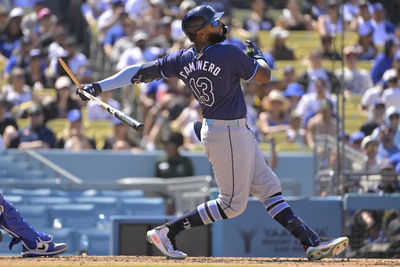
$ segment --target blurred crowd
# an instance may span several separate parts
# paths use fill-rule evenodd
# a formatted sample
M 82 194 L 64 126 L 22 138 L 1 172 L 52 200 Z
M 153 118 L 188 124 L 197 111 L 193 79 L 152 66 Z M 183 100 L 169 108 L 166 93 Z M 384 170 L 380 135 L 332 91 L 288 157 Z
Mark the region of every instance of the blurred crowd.
M 192 46 L 181 30 L 181 20 L 187 11 L 199 4 L 210 4 L 217 10 L 226 11 L 223 19 L 232 29 L 226 42 L 244 49 L 243 36 L 262 44 L 259 33 L 266 31 L 272 46 L 262 48 L 274 74 L 279 73 L 268 84 L 244 83 L 243 87 L 247 102 L 249 126 L 253 129 L 259 141 L 275 147 L 275 137 L 281 142 L 298 144 L 302 147 L 311 149 L 315 148 L 315 136 L 323 134 L 337 137 L 337 95 L 344 88 L 345 98 L 360 97 L 359 110 L 367 119 L 358 131 L 339 134 L 347 137 L 347 144 L 365 155 L 365 163 L 353 167 L 358 170 L 379 170 L 379 163 L 400 152 L 399 112 L 400 106 L 400 29 L 390 20 L 400 7 L 392 1 L 347 0 L 342 8 L 337 0 L 286 1 L 283 9 L 271 9 L 275 1 L 251 0 L 244 16 L 237 17 L 229 1 L 157 0 L 104 0 L 68 1 L 23 0 L 0 2 L 0 53 L 2 66 L 0 96 L 0 131 L 3 148 L 62 148 L 77 151 L 84 149 L 124 149 L 147 150 L 162 149 L 171 132 L 178 132 L 183 135 L 182 149 L 191 150 L 201 149 L 201 145 L 193 130 L 194 122 L 202 119 L 200 107 L 179 79 L 161 80 L 103 93 L 101 99 L 112 106 L 134 116 L 145 123 L 146 129 L 143 135 L 133 133 L 91 101 L 85 103 L 76 97 L 73 85 L 56 60 L 63 58 L 81 83 L 94 82 L 94 72 L 100 69 L 108 69 L 104 77 L 131 65 L 153 60 L 173 51 Z M 313 31 L 318 33 L 320 46 L 304 58 L 299 58 L 297 50 L 287 44 L 287 39 L 296 31 Z M 113 133 L 100 143 L 85 131 L 86 122 L 109 120 Z M 345 31 L 357 33 L 357 40 L 340 51 L 334 44 L 334 38 Z M 90 38 L 82 38 L 82 33 L 65 18 L 75 10 L 80 11 L 74 16 L 83 18 L 80 27 L 86 29 Z M 47 123 L 55 119 L 64 119 L 68 123 L 63 131 L 54 133 Z M 277 70 L 280 60 L 293 61 L 302 60 L 306 67 L 299 74 L 291 63 Z M 323 66 L 324 60 L 344 60 L 344 69 L 328 69 Z M 371 69 L 358 69 L 359 61 L 371 61 Z M 19 127 L 20 121 L 25 121 L 24 127 Z M 87 49 L 88 45 L 99 49 Z

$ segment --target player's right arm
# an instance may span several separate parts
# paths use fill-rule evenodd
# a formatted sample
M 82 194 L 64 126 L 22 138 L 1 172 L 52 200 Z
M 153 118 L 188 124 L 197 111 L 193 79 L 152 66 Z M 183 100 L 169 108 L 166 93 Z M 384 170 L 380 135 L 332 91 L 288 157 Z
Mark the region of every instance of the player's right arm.
M 161 73 L 159 69 L 157 60 L 152 62 L 146 63 L 139 65 L 132 65 L 109 77 L 98 82 L 90 84 L 84 84 L 82 89 L 94 96 L 100 95 L 103 91 L 108 91 L 113 89 L 122 87 L 127 86 L 134 83 L 145 82 L 149 82 L 153 80 L 161 79 L 162 77 Z M 85 101 L 89 100 L 77 89 L 76 92 L 80 97 L 81 99 Z

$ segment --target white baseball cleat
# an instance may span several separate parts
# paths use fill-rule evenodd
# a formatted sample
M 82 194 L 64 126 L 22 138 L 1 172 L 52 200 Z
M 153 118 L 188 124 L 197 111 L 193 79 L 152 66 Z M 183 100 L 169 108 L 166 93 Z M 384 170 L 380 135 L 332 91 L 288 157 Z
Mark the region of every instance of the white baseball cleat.
M 308 259 L 311 260 L 319 260 L 324 258 L 333 257 L 338 255 L 345 250 L 345 248 L 349 245 L 349 241 L 348 237 L 340 237 L 333 239 L 321 238 L 321 243 L 317 246 L 313 247 L 311 246 L 306 249 L 306 254 Z
M 171 241 L 168 237 L 167 235 L 170 229 L 166 226 L 160 226 L 156 228 L 147 232 L 147 237 L 148 241 L 157 247 L 167 258 L 178 259 L 185 259 L 187 256 L 187 254 L 175 249 Z

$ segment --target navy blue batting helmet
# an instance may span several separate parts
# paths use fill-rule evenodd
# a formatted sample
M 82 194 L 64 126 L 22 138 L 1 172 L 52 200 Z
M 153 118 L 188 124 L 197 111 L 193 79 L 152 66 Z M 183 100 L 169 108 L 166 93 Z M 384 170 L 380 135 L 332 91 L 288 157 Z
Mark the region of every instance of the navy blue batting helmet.
M 189 11 L 184 17 L 182 21 L 182 29 L 188 38 L 193 42 L 195 37 L 195 33 L 212 22 L 219 19 L 223 16 L 224 12 L 216 12 L 211 6 L 205 5 L 201 5 L 194 8 Z

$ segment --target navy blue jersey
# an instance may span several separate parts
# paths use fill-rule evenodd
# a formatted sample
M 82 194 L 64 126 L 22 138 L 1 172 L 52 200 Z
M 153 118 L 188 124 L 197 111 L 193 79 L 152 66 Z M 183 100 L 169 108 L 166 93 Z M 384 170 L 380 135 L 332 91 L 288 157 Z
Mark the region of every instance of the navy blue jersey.
M 158 60 L 160 65 L 162 74 L 165 78 L 178 77 L 189 87 L 193 94 L 200 104 L 202 108 L 204 118 L 212 119 L 229 120 L 244 118 L 246 117 L 246 107 L 240 83 L 240 79 L 249 80 L 253 79 L 258 68 L 258 64 L 254 59 L 249 57 L 241 50 L 235 46 L 228 44 L 224 45 L 220 44 L 210 45 L 204 48 L 200 57 L 193 48 L 185 50 L 180 50 L 166 56 Z

